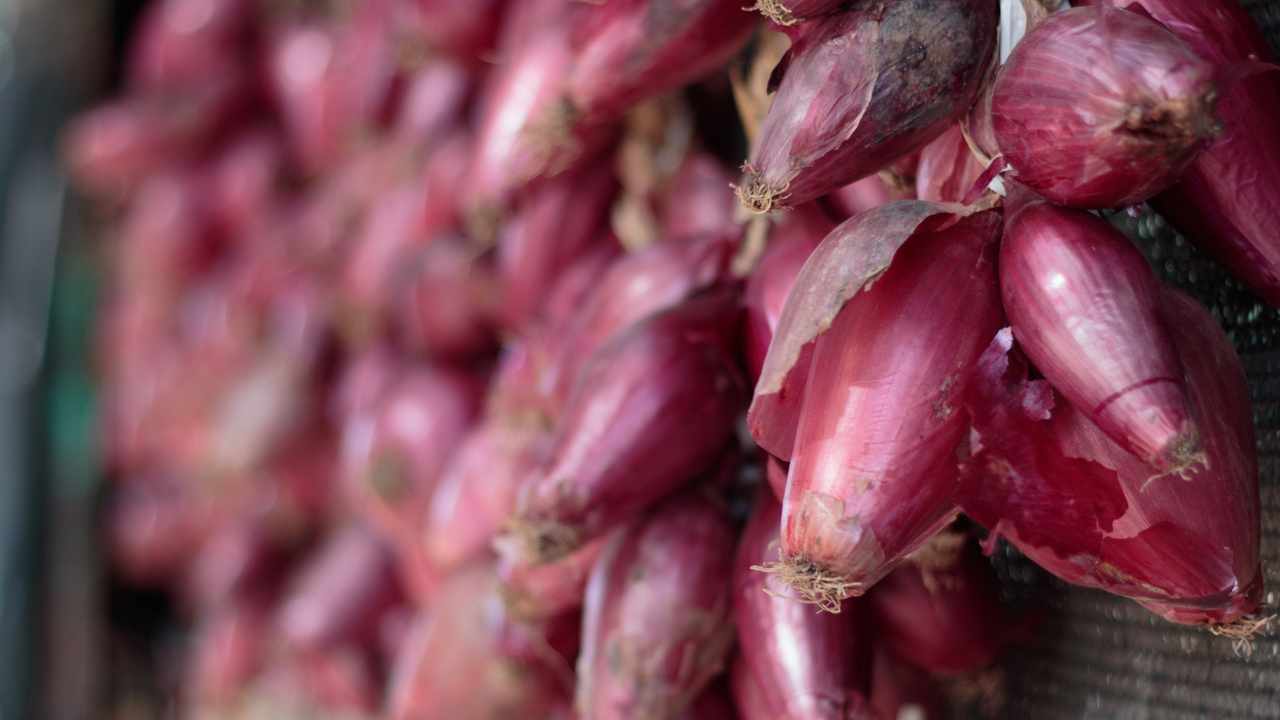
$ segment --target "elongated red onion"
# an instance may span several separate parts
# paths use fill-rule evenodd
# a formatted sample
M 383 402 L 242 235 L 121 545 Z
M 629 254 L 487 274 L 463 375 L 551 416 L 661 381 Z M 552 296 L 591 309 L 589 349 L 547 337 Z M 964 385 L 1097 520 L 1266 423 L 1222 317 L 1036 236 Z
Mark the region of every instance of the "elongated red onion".
M 572 264 L 563 269 L 545 301 L 543 309 L 544 320 L 547 327 L 558 334 L 567 330 L 576 314 L 584 307 L 613 264 L 617 262 L 622 249 L 616 238 L 611 235 L 604 240 L 594 243 L 590 249 L 574 260 Z
M 1198 155 L 1177 184 L 1153 199 L 1153 206 L 1193 240 L 1208 250 L 1272 306 L 1280 305 L 1280 245 L 1273 230 L 1280 225 L 1280 149 L 1280 139 L 1274 131 L 1274 118 L 1280 115 L 1280 77 L 1271 71 L 1221 84 L 1217 113 L 1221 129 L 1214 142 Z M 1233 66 L 1258 61 L 1274 62 L 1275 55 L 1246 10 L 1239 3 L 1205 3 L 1194 0 L 1128 0 L 1109 3 L 1148 14 L 1169 29 L 1203 59 L 1213 64 L 1220 73 L 1231 73 Z
M 402 371 L 403 362 L 392 347 L 386 344 L 372 345 L 349 357 L 336 382 L 332 392 L 330 414 L 332 421 L 340 425 L 353 416 L 369 414 L 375 410 L 385 393 L 393 384 Z
M 971 151 L 959 125 L 955 125 L 925 147 L 922 151 L 916 177 L 916 195 L 918 199 L 939 202 L 964 202 L 985 168 L 983 164 Z
M 254 4 L 245 0 L 162 0 L 147 7 L 135 30 L 129 54 L 127 71 L 129 84 L 134 90 L 149 91 L 181 90 L 206 81 L 212 75 L 238 62 L 244 51 Z
M 578 661 L 575 707 L 580 716 L 603 720 L 614 718 L 677 718 L 722 668 L 732 644 L 733 630 L 729 616 L 734 528 L 715 501 L 692 492 L 671 497 L 634 525 L 611 539 L 591 574 L 585 603 L 582 651 Z
M 783 60 L 785 72 L 748 163 L 738 197 L 746 207 L 757 212 L 789 207 L 817 198 L 872 173 L 936 138 L 971 105 L 987 65 L 993 60 L 997 19 L 997 3 L 977 0 L 904 0 L 881 5 L 875 4 L 814 21 Z
M 1001 320 L 993 257 L 1001 224 L 998 211 L 958 214 L 950 207 L 909 200 L 874 210 L 846 222 L 824 240 L 804 266 L 785 307 L 748 418 L 754 435 L 768 452 L 791 461 L 784 505 L 780 561 L 767 568 L 782 575 L 801 598 L 834 612 L 843 598 L 861 594 L 954 517 L 957 485 L 955 452 L 967 425 L 959 403 L 975 362 Z
M 120 281 L 140 291 L 145 288 L 171 298 L 187 283 L 209 270 L 220 246 L 209 213 L 208 199 L 201 178 L 193 173 L 156 173 L 138 187 L 119 230 L 118 276 Z
M 105 530 L 114 567 L 125 577 L 135 584 L 157 586 L 172 579 L 203 543 L 215 526 L 216 515 L 212 507 L 190 487 L 171 475 L 154 471 L 130 479 L 117 489 L 106 509 Z
M 1142 255 L 1121 233 L 1090 213 L 1058 207 L 1042 201 L 1033 201 L 1009 214 L 1001 254 L 1001 285 L 1005 309 L 1020 347 L 1055 388 L 1118 443 L 1163 470 L 1180 470 L 1202 460 L 1199 433 L 1191 416 L 1186 387 L 1170 332 L 1159 319 L 1159 283 Z
M 996 80 L 992 102 L 992 119 L 996 142 L 1020 181 L 1056 203 L 1082 207 L 1114 207 L 1142 202 L 1174 183 L 1216 132 L 1214 67 L 1159 24 L 1139 15 L 1104 6 L 1074 9 L 1052 15 L 1037 26 L 1016 47 Z
M 264 594 L 278 586 L 292 555 L 304 538 L 293 536 L 286 528 L 270 526 L 270 517 L 260 513 L 229 518 L 205 540 L 194 558 L 190 558 L 183 589 L 187 600 L 197 611 L 225 604 L 231 599 L 255 593 Z
M 822 240 L 834 229 L 834 224 L 813 206 L 804 206 L 787 215 L 771 232 L 767 248 L 747 283 L 744 294 L 746 308 L 744 333 L 747 367 L 752 378 L 758 378 L 771 340 L 776 329 L 787 297 L 805 261 Z
M 572 68 L 566 84 L 565 100 L 573 123 L 592 126 L 615 121 L 637 103 L 689 83 L 719 68 L 744 45 L 757 23 L 751 14 L 744 11 L 739 0 L 647 0 L 639 2 L 608 3 L 592 9 L 599 17 L 587 18 L 579 38 Z
M 418 26 L 431 47 L 441 49 L 460 58 L 473 62 L 484 60 L 487 53 L 491 51 L 497 38 L 497 30 L 502 27 L 501 17 L 509 0 L 412 0 L 419 14 Z
M 439 358 L 470 358 L 490 350 L 495 343 L 492 321 L 498 292 L 492 270 L 459 235 L 436 238 L 427 248 L 401 258 L 396 289 L 398 327 L 408 346 L 428 356 Z
M 678 238 L 723 233 L 734 224 L 737 205 L 731 187 L 733 177 L 717 159 L 704 152 L 690 152 L 666 189 L 662 213 L 662 231 L 665 238 Z
M 280 634 L 293 649 L 311 651 L 347 645 L 371 646 L 376 642 L 383 615 L 403 602 L 404 596 L 395 574 L 394 558 L 388 547 L 364 527 L 353 525 L 336 530 L 299 571 L 293 580 L 277 617 Z
M 597 349 L 647 317 L 675 306 L 697 293 L 728 277 L 729 265 L 734 246 L 729 236 L 718 233 L 698 237 L 666 240 L 621 258 L 610 267 L 565 330 L 567 337 L 560 352 L 557 394 L 562 397 L 568 395 L 577 379 L 579 371 Z
M 739 543 L 734 572 L 733 614 L 741 657 L 759 690 L 758 699 L 769 716 L 781 720 L 842 720 L 866 715 L 870 673 L 869 636 L 858 612 L 816 613 L 804 604 L 786 596 L 787 590 L 778 578 L 753 571 L 753 567 L 779 560 L 778 547 L 781 506 L 769 489 L 757 493 L 756 507 Z M 846 601 L 846 610 L 854 610 L 852 601 Z
M 484 553 L 489 548 L 491 541 L 515 510 L 520 489 L 535 471 L 545 455 L 549 437 L 535 430 L 525 431 L 488 420 L 473 429 L 464 440 L 441 477 L 432 497 L 426 518 L 425 544 L 427 557 L 436 569 L 447 572 Z
M 584 599 L 588 577 L 609 538 L 605 536 L 590 542 L 571 554 L 555 562 L 538 565 L 518 562 L 508 557 L 500 557 L 498 567 L 499 576 L 503 583 L 502 592 L 509 609 L 516 617 L 538 619 L 546 618 L 581 607 Z
M 434 143 L 421 174 L 422 217 L 420 223 L 420 234 L 429 239 L 454 230 L 461 221 L 461 205 L 467 167 L 476 140 L 468 129 L 454 128 Z
M 279 199 L 280 185 L 283 178 L 285 157 L 281 137 L 266 128 L 258 128 L 240 136 L 209 168 L 210 179 L 211 211 L 222 233 L 233 242 L 248 239 L 254 230 L 274 208 Z
M 935 673 L 955 675 L 976 671 L 991 664 L 1006 644 L 1010 623 L 1001 606 L 998 583 L 990 564 L 973 544 L 966 543 L 963 535 L 944 531 L 922 549 L 918 556 L 900 566 L 882 580 L 868 595 L 866 601 L 874 619 L 879 642 L 914 665 Z
M 562 666 L 564 662 L 548 645 L 543 659 L 515 658 L 503 651 L 512 643 L 506 633 L 521 631 L 507 620 L 491 567 L 481 563 L 455 574 L 441 590 L 428 615 L 416 623 L 392 670 L 389 693 L 389 717 L 398 720 L 424 720 L 440 718 L 484 718 L 517 716 L 550 717 L 568 703 L 568 689 L 560 679 L 569 669 Z
M 464 113 L 473 90 L 470 76 L 462 65 L 443 58 L 432 58 L 406 79 L 403 95 L 391 128 L 391 134 L 396 137 L 409 139 L 425 145 L 428 150 L 433 150 L 450 129 L 465 120 Z
M 1242 620 L 1257 609 L 1263 588 L 1258 565 L 1259 518 L 1256 457 L 1250 406 L 1243 371 L 1225 335 L 1206 311 L 1177 292 L 1165 291 L 1161 309 L 1175 341 L 1188 382 L 1192 409 L 1203 433 L 1206 462 L 1188 469 L 1182 477 L 1162 473 L 1121 449 L 1071 405 L 1056 401 L 1046 381 L 1027 381 L 1027 363 L 1013 348 L 1012 333 L 1002 330 L 979 362 L 981 381 L 974 383 L 969 403 L 975 431 L 961 495 L 964 512 L 1010 542 L 1043 567 L 1069 582 L 1099 588 L 1135 599 L 1171 621 L 1248 629 Z
M 504 553 L 534 563 L 555 561 L 631 517 L 710 467 L 732 435 L 734 419 L 741 407 L 743 390 L 734 355 L 738 312 L 736 291 L 718 290 L 647 319 L 600 349 L 584 369 L 561 419 L 550 461 L 526 489 L 505 544 Z M 635 468 L 644 467 L 644 482 L 636 482 Z
M 900 720 L 904 718 L 914 718 L 918 720 L 941 720 L 949 716 L 946 701 L 939 689 L 928 673 L 896 657 L 884 645 L 877 644 L 874 653 L 871 694 L 871 704 L 877 718 L 888 720 Z
M 207 711 L 231 708 L 241 698 L 266 661 L 270 631 L 269 606 L 260 598 L 242 598 L 214 611 L 202 619 L 193 634 L 185 681 L 186 702 Z
M 393 304 L 394 277 L 405 257 L 416 246 L 425 245 L 427 240 L 419 234 L 419 222 L 422 215 L 422 197 L 414 183 L 404 183 L 384 195 L 370 208 L 353 240 L 351 251 L 342 269 L 340 293 L 343 301 L 347 334 L 359 343 L 381 334 L 383 317 Z
M 523 194 L 518 209 L 500 233 L 496 263 L 501 295 L 501 313 L 505 326 L 514 329 L 523 328 L 539 314 L 551 288 L 567 266 L 596 242 L 608 240 L 609 211 L 618 192 L 611 162 L 601 160 L 569 173 L 534 184 Z
M 751 9 L 759 12 L 767 18 L 778 25 L 788 27 L 795 25 L 802 21 L 836 13 L 849 4 L 848 0 L 756 0 L 755 4 Z
M 479 388 L 471 375 L 439 367 L 422 366 L 406 371 L 386 393 L 373 415 L 353 418 L 344 430 L 343 451 L 344 480 L 349 496 L 357 502 L 355 508 L 389 536 L 402 534 L 418 540 L 431 496 L 441 474 L 464 437 L 478 410 Z

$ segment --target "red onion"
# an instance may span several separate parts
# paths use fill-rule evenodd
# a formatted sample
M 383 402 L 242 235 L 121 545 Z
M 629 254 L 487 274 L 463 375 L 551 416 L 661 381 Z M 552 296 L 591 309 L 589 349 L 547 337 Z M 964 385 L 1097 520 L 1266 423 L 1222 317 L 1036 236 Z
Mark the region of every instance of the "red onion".
M 668 238 L 680 238 L 722 233 L 735 224 L 736 203 L 731 188 L 733 178 L 728 171 L 718 160 L 704 152 L 692 152 L 687 155 L 666 191 L 662 213 L 662 235 Z
M 732 643 L 733 631 L 729 618 L 730 590 L 727 580 L 732 570 L 733 528 L 718 503 L 693 492 L 672 497 L 641 521 L 612 538 L 591 574 L 584 610 L 582 654 L 579 658 L 575 705 L 579 716 L 602 720 L 613 718 L 677 718 L 722 667 Z
M 745 44 L 756 25 L 756 19 L 742 9 L 740 0 L 651 0 L 640 2 L 608 3 L 592 10 L 599 16 L 586 19 L 566 85 L 565 98 L 573 123 L 591 126 L 614 121 L 639 102 L 683 86 L 719 68 Z
M 164 474 L 154 473 L 132 479 L 116 490 L 106 509 L 105 530 L 113 564 L 120 573 L 134 583 L 146 585 L 158 585 L 171 579 L 202 544 L 214 525 L 215 508 L 176 478 Z
M 363 349 L 359 353 L 348 358 L 333 390 L 330 415 L 335 423 L 341 424 L 353 417 L 370 413 L 376 410 L 379 402 L 401 372 L 402 361 L 388 344 L 376 344 Z
M 426 241 L 419 233 L 419 222 L 422 215 L 422 197 L 413 183 L 404 183 L 379 198 L 369 210 L 353 239 L 351 250 L 341 271 L 341 287 L 346 334 L 358 344 L 380 335 L 382 316 L 392 305 L 392 279 L 403 259 L 413 247 L 424 245 Z
M 560 680 L 563 661 L 548 645 L 543 659 L 513 658 L 502 649 L 511 643 L 503 634 L 520 630 L 509 625 L 489 566 L 479 565 L 456 573 L 441 590 L 428 616 L 417 623 L 393 668 L 390 684 L 388 717 L 398 720 L 441 718 L 551 717 L 567 703 L 567 692 Z
M 465 68 L 459 64 L 442 58 L 432 58 L 413 72 L 407 80 L 391 131 L 392 136 L 424 144 L 429 151 L 434 149 L 451 128 L 464 120 L 464 114 L 472 89 L 472 82 Z
M 1280 115 L 1280 83 L 1274 73 L 1261 73 L 1221 85 L 1217 113 L 1222 130 L 1214 141 L 1198 156 L 1176 185 L 1152 200 L 1155 207 L 1193 240 L 1216 256 L 1270 305 L 1280 305 L 1280 247 L 1273 230 L 1280 225 L 1280 137 L 1274 131 L 1274 118 Z M 1237 3 L 1206 3 L 1195 0 L 1129 0 L 1110 3 L 1148 14 L 1169 29 L 1203 59 L 1228 74 L 1241 65 L 1259 60 L 1274 62 L 1274 53 L 1245 9 Z
M 251 232 L 273 209 L 277 201 L 284 167 L 284 152 L 280 137 L 265 128 L 259 128 L 244 134 L 232 143 L 210 167 L 210 200 L 211 210 L 223 234 L 231 240 L 245 240 L 251 236 Z
M 913 199 L 914 193 L 898 187 L 886 179 L 883 174 L 878 173 L 870 175 L 831 192 L 826 198 L 826 203 L 833 208 L 837 217 L 842 220 L 897 200 Z
M 1001 256 L 1001 284 L 1006 312 L 1019 345 L 1054 387 L 1120 445 L 1163 470 L 1179 471 L 1203 460 L 1198 432 L 1188 407 L 1188 393 L 1170 335 L 1159 319 L 1159 283 L 1143 257 L 1127 239 L 1105 221 L 1085 212 L 1060 208 L 1041 201 L 1033 201 L 1009 214 Z
M 584 167 L 579 171 L 561 175 L 530 187 L 521 199 L 520 207 L 500 234 L 497 255 L 497 272 L 501 289 L 501 313 L 506 326 L 515 329 L 523 328 L 537 315 L 552 285 L 568 265 L 595 242 L 606 239 L 610 208 L 618 191 L 611 162 L 599 161 Z
M 1016 46 L 997 78 L 992 101 L 992 118 L 997 144 L 1021 182 L 1056 203 L 1084 207 L 1112 207 L 1139 203 L 1171 185 L 1216 132 L 1213 108 L 1216 97 L 1213 64 L 1200 58 L 1174 35 L 1149 18 L 1105 7 L 1071 9 L 1046 18 Z
M 768 246 L 747 283 L 744 296 L 747 311 L 744 332 L 747 368 L 752 378 L 759 378 L 769 344 L 777 327 L 785 301 L 805 261 L 822 240 L 834 229 L 834 224 L 813 206 L 804 206 L 789 214 L 771 231 Z
M 229 599 L 266 591 L 277 586 L 297 545 L 304 539 L 299 536 L 292 536 L 287 528 L 270 526 L 270 517 L 261 514 L 240 515 L 226 521 L 203 542 L 196 556 L 189 559 L 184 590 L 189 602 L 197 609 L 206 609 L 225 604 Z
M 280 609 L 278 619 L 280 633 L 292 648 L 301 651 L 314 651 L 351 644 L 366 647 L 376 643 L 381 619 L 385 613 L 402 603 L 403 595 L 395 574 L 394 558 L 385 544 L 363 527 L 352 525 L 335 531 L 298 572 Z
M 971 151 L 959 125 L 955 125 L 922 150 L 916 177 L 916 194 L 919 199 L 940 202 L 965 202 L 985 168 L 982 162 Z
M 698 292 L 726 278 L 734 246 L 724 234 L 718 234 L 663 241 L 620 259 L 612 265 L 589 295 L 577 316 L 569 323 L 564 332 L 567 338 L 561 347 L 557 385 L 557 396 L 566 397 L 578 378 L 579 370 L 596 350 L 644 318 L 677 305 Z
M 466 181 L 466 211 L 472 234 L 481 239 L 491 238 L 517 188 L 540 174 L 545 156 L 527 140 L 530 123 L 548 112 L 562 91 L 571 62 L 570 36 L 575 9 L 561 0 L 522 0 L 505 16 L 503 41 L 499 48 L 503 61 L 489 76 L 481 95 L 477 138 Z
M 120 228 L 117 277 L 136 291 L 146 288 L 168 297 L 180 291 L 183 285 L 209 269 L 218 250 L 218 239 L 213 232 L 206 195 L 199 176 L 191 173 L 176 174 L 156 174 L 141 184 L 130 205 Z
M 786 589 L 777 578 L 753 571 L 753 567 L 779 560 L 778 547 L 781 507 L 770 490 L 759 491 L 755 509 L 740 542 L 734 572 L 734 616 L 742 661 L 758 688 L 758 711 L 767 708 L 769 718 L 801 720 L 843 719 L 865 715 L 870 666 L 867 639 L 856 612 L 838 614 L 816 613 L 809 607 L 786 596 Z
M 972 103 L 985 69 L 994 57 L 997 4 L 986 0 L 905 0 L 860 8 L 814 21 L 783 60 L 785 72 L 748 164 L 739 196 L 745 207 L 757 212 L 790 207 L 816 198 L 878 170 L 936 138 Z
M 742 388 L 733 353 L 738 310 L 736 294 L 726 289 L 697 298 L 642 322 L 597 351 L 584 368 L 560 420 L 551 460 L 526 489 L 503 552 L 533 563 L 554 561 L 617 525 L 690 480 L 713 463 L 733 433 L 733 423 L 741 405 Z M 636 467 L 643 467 L 644 483 L 636 482 Z
M 267 73 L 275 100 L 279 108 L 294 159 L 307 173 L 315 173 L 334 164 L 349 139 L 344 136 L 352 129 L 345 126 L 349 119 L 344 114 L 337 86 L 337 39 L 331 28 L 314 24 L 289 27 L 271 42 Z
M 469 358 L 488 351 L 495 345 L 491 317 L 495 311 L 497 289 L 491 268 L 484 263 L 462 237 L 448 236 L 437 239 L 420 252 L 402 258 L 396 290 L 399 330 L 410 347 L 430 356 L 441 358 Z
M 841 225 L 817 249 L 804 266 L 785 307 L 748 418 L 754 434 L 766 451 L 791 461 L 783 515 L 781 562 L 770 565 L 806 600 L 836 612 L 843 597 L 862 594 L 954 516 L 957 484 L 954 452 L 966 429 L 959 402 L 974 362 L 1001 319 L 993 262 L 1001 217 L 993 210 L 963 216 L 933 203 L 903 202 L 865 213 Z M 800 402 L 790 396 L 803 383 Z M 792 369 L 808 373 L 805 383 Z
M 911 562 L 904 563 L 883 579 L 867 596 L 867 603 L 874 617 L 879 641 L 898 655 L 919 667 L 941 674 L 961 674 L 976 671 L 991 664 L 1005 645 L 1010 625 L 1000 603 L 998 582 L 990 565 L 974 545 L 967 543 L 963 534 L 944 531 L 923 547 Z
M 751 9 L 759 12 L 776 24 L 786 27 L 795 25 L 801 21 L 836 13 L 849 4 L 849 0 L 756 0 L 755 4 Z
M 945 700 L 939 689 L 927 673 L 897 658 L 882 645 L 877 645 L 875 649 L 872 675 L 871 704 L 877 718 L 888 720 L 911 718 L 918 720 L 941 720 L 950 717 Z
M 461 221 L 460 210 L 467 166 L 474 148 L 474 138 L 469 130 L 456 128 L 436 138 L 423 168 L 419 182 L 421 183 L 422 216 L 419 227 L 419 234 L 429 240 L 455 229 Z
M 433 495 L 427 515 L 425 541 L 427 557 L 435 568 L 447 572 L 484 553 L 493 538 L 515 510 L 519 490 L 538 465 L 545 453 L 545 437 L 542 433 L 516 430 L 491 421 L 478 425 L 470 432 L 445 470 Z
M 132 89 L 144 91 L 184 90 L 203 82 L 238 62 L 244 51 L 244 44 L 254 4 L 246 0 L 163 0 L 147 6 L 135 32 L 128 58 L 128 80 Z
M 387 392 L 373 415 L 353 418 L 343 432 L 343 462 L 346 486 L 359 511 L 390 536 L 402 534 L 418 538 L 431 496 L 439 477 L 465 435 L 477 411 L 479 390 L 473 378 L 460 372 L 432 366 L 423 366 L 406 371 Z
M 563 268 L 544 303 L 543 312 L 546 325 L 557 333 L 567 330 L 575 315 L 584 307 L 613 264 L 617 261 L 622 249 L 616 238 L 611 235 L 607 239 L 594 243 L 590 249 L 578 257 L 567 268 Z
M 518 562 L 506 557 L 500 558 L 498 572 L 503 584 L 502 593 L 509 609 L 515 617 L 535 619 L 547 618 L 582 607 L 588 576 L 608 541 L 607 536 L 590 542 L 566 557 L 552 563 L 533 565 Z
M 725 689 L 717 683 L 706 690 L 695 700 L 683 714 L 679 716 L 680 720 L 738 720 L 738 714 Z
M 1206 462 L 1188 469 L 1182 477 L 1161 473 L 1120 448 L 1070 404 L 1056 403 L 1046 382 L 1027 380 L 1027 364 L 1012 348 L 1012 333 L 1002 330 L 979 363 L 981 381 L 974 384 L 969 404 L 975 429 L 962 497 L 964 512 L 1008 540 L 1043 567 L 1067 581 L 1132 597 L 1173 622 L 1226 625 L 1226 632 L 1248 631 L 1247 615 L 1257 610 L 1263 587 L 1258 565 L 1259 518 L 1256 458 L 1250 407 L 1243 371 L 1224 334 L 1207 312 L 1176 292 L 1165 291 L 1161 307 L 1187 377 L 1191 407 L 1203 433 Z
M 785 497 L 785 492 L 788 470 L 787 465 L 764 452 L 766 481 L 778 502 L 782 502 Z

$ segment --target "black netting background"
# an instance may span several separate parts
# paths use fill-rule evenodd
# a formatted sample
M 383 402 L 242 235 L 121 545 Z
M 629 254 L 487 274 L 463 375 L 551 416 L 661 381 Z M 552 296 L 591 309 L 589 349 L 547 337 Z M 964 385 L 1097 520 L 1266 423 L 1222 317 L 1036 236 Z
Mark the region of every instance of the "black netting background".
M 1065 588 L 1005 548 L 997 559 L 998 570 L 1007 578 L 1013 600 L 1048 604 L 1053 611 L 1033 643 L 1013 652 L 1006 663 L 1007 717 L 1020 719 L 1175 720 L 1246 718 L 1280 718 L 1280 633 L 1258 640 L 1249 656 L 1238 655 L 1229 640 L 1214 637 L 1201 630 L 1180 628 L 1155 617 L 1131 602 L 1096 591 Z M 1262 555 L 1268 588 L 1266 599 L 1270 613 L 1280 612 L 1280 310 L 1267 308 L 1154 214 L 1131 217 L 1122 213 L 1112 220 L 1137 240 L 1163 278 L 1194 294 L 1211 310 L 1231 335 L 1249 372 L 1259 444 L 1263 514 Z M 1280 52 L 1280 0 L 1243 0 L 1276 48 Z M 1280 133 L 1280 118 L 1276 118 L 1275 132 Z M 1237 0 L 1199 0 L 1212 3 Z

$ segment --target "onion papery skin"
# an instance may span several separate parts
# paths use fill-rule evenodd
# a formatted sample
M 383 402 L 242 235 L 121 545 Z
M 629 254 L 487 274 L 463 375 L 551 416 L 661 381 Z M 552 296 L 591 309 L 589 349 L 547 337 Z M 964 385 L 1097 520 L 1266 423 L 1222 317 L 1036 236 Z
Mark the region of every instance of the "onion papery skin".
M 971 151 L 959 125 L 955 125 L 922 149 L 916 176 L 916 197 L 921 200 L 940 202 L 965 202 L 985 168 L 981 162 Z

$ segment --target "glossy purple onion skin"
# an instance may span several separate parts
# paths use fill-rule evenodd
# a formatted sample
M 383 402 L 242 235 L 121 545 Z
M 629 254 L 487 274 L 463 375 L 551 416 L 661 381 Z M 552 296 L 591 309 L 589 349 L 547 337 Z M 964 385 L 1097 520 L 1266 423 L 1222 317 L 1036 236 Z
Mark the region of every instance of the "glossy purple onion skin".
M 814 346 L 792 453 L 783 514 L 782 553 L 791 562 L 812 564 L 846 582 L 845 596 L 862 594 L 946 523 L 955 512 L 957 484 L 955 451 L 967 427 L 959 403 L 973 364 L 1002 320 L 994 266 L 994 245 L 999 232 L 999 213 L 984 212 L 906 241 L 886 271 L 846 304 Z
M 612 528 L 709 468 L 733 433 L 733 423 L 742 406 L 745 387 L 734 358 L 739 310 L 736 290 L 717 290 L 646 320 L 601 348 L 584 368 L 560 420 L 550 462 L 526 489 L 516 521 L 537 531 L 533 544 L 522 543 L 518 553 L 531 560 L 552 561 Z M 639 466 L 644 468 L 642 482 L 634 473 Z M 557 540 L 551 547 L 541 547 L 543 540 Z M 551 538 L 544 537 L 543 530 L 555 530 Z
M 972 459 L 966 463 L 962 503 L 965 513 L 1010 541 L 1035 562 L 1065 580 L 1132 598 L 1171 621 L 1189 624 L 1229 624 L 1256 612 L 1264 589 L 1258 561 L 1259 516 L 1256 453 L 1249 398 L 1243 370 L 1227 338 L 1207 311 L 1179 293 L 1166 289 L 1161 308 L 1171 328 L 1187 377 L 1196 418 L 1204 432 L 1206 461 L 1180 476 L 1163 474 L 1124 451 L 1071 405 L 1057 400 L 1044 380 L 1027 381 L 1027 364 L 1003 330 L 983 357 L 969 408 L 973 414 Z
M 738 632 L 739 655 L 757 685 L 763 705 L 770 710 L 770 716 L 782 720 L 843 720 L 865 710 L 870 670 L 869 637 L 851 600 L 841 614 L 817 613 L 810 607 L 786 596 L 786 587 L 775 578 L 752 569 L 756 565 L 778 561 L 778 536 L 782 508 L 770 489 L 758 493 L 756 506 L 739 543 L 734 574 L 733 616 Z
M 1055 203 L 1079 207 L 1116 207 L 1140 203 L 1173 184 L 1214 134 L 1215 68 L 1167 30 L 1148 18 L 1104 6 L 1058 12 L 1041 23 L 1018 44 L 996 79 L 991 109 L 996 142 L 1020 181 Z
M 760 212 L 793 206 L 821 196 L 857 180 L 922 147 L 943 132 L 972 103 L 986 69 L 994 57 L 997 4 L 983 0 L 903 0 L 817 20 L 792 49 L 788 66 L 748 163 L 739 196 L 748 208 Z
M 602 720 L 644 717 L 675 718 L 681 713 L 724 666 L 733 638 L 729 576 L 732 572 L 735 530 L 719 505 L 709 498 L 693 492 L 674 496 L 655 508 L 647 517 L 611 540 L 592 571 L 587 590 L 575 705 L 579 716 Z
M 616 120 L 637 103 L 694 81 L 723 65 L 744 45 L 757 25 L 757 19 L 743 9 L 740 0 L 648 0 L 644 2 L 606 3 L 593 11 L 607 16 L 597 21 L 587 20 L 591 26 L 575 55 L 574 64 L 566 84 L 567 100 L 578 116 L 578 122 L 592 125 Z
M 1034 200 L 1010 214 L 1001 251 L 1001 287 L 1006 312 L 1019 345 L 1052 385 L 1118 443 L 1162 469 L 1173 469 L 1191 463 L 1198 451 L 1197 432 L 1189 411 L 1185 385 L 1173 342 L 1159 315 L 1159 283 L 1144 258 L 1126 238 L 1106 222 L 1090 214 Z
M 1280 307 L 1280 245 L 1274 229 L 1280 226 L 1280 136 L 1275 131 L 1275 118 L 1280 116 L 1280 74 L 1266 72 L 1221 85 L 1217 113 L 1222 131 L 1188 168 L 1179 182 L 1153 199 L 1153 205 L 1189 237 L 1212 253 L 1268 303 Z M 1247 12 L 1237 3 L 1184 0 L 1107 0 L 1110 4 L 1146 13 L 1174 33 L 1198 55 L 1221 70 L 1249 61 L 1275 62 L 1274 53 Z

